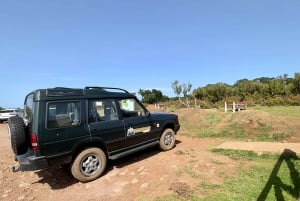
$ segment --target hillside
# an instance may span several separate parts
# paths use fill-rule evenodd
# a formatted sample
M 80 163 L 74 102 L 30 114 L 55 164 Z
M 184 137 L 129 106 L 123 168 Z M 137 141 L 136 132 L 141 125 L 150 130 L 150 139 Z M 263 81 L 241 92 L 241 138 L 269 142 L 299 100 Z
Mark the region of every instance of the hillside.
M 179 109 L 174 112 L 178 114 L 181 125 L 180 135 L 185 135 L 185 136 L 202 138 L 207 137 L 231 139 L 247 141 L 255 141 L 300 142 L 300 132 L 299 134 L 300 126 L 300 118 L 298 114 L 300 114 L 300 107 L 296 106 L 291 107 L 255 107 L 233 113 L 229 112 L 225 113 L 223 110 L 215 109 Z M 160 110 L 150 107 L 150 110 L 155 111 L 168 111 L 168 107 L 164 110 Z

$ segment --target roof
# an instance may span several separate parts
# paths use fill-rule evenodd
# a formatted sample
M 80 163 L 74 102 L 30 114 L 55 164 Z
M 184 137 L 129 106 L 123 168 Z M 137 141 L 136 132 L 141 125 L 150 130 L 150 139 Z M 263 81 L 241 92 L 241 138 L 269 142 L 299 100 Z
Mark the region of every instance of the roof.
M 123 98 L 125 97 L 134 98 L 135 96 L 127 91 L 127 90 L 119 88 L 107 87 L 99 87 L 91 86 L 93 87 L 77 88 L 55 87 L 56 88 L 39 89 L 35 90 L 27 95 L 28 96 L 32 94 L 34 94 L 34 99 L 35 101 L 48 100 L 59 100 L 74 99 L 95 98 Z

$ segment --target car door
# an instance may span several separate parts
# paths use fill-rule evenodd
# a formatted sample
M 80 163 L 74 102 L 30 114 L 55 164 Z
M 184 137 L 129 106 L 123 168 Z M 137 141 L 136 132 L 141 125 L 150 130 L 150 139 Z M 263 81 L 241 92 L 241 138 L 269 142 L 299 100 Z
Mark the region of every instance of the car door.
M 120 119 L 118 114 L 115 100 L 111 99 L 97 99 L 95 100 L 89 100 L 89 108 L 88 117 L 89 127 L 91 135 L 93 141 L 98 141 L 105 144 L 108 151 L 109 152 L 117 151 L 125 147 L 125 139 L 124 122 Z
M 43 134 L 39 140 L 42 142 L 40 147 L 42 155 L 51 155 L 59 153 L 66 153 L 71 151 L 73 146 L 79 141 L 89 139 L 90 134 L 83 121 L 84 113 L 83 109 L 84 105 L 82 101 L 74 100 L 68 101 L 62 101 L 48 102 L 46 105 L 46 119 L 45 124 L 39 124 L 41 130 Z
M 133 98 L 126 98 L 118 101 L 122 117 L 125 125 L 126 141 L 126 147 L 141 145 L 157 140 L 159 136 L 159 133 L 155 132 L 155 129 L 153 129 L 153 124 L 150 117 L 149 112 L 144 108 L 140 102 Z

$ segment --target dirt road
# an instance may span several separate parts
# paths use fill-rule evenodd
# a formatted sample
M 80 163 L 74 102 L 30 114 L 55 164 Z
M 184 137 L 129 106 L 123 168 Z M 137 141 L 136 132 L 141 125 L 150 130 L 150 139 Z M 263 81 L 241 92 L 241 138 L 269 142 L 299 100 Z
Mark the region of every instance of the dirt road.
M 71 200 L 75 201 L 80 200 L 97 200 L 122 201 L 145 200 L 153 200 L 157 197 L 173 193 L 177 194 L 183 197 L 188 196 L 188 191 L 204 181 L 214 184 L 223 184 L 222 174 L 227 176 L 234 175 L 235 171 L 238 167 L 238 162 L 223 156 L 217 155 L 206 150 L 210 147 L 215 147 L 223 143 L 217 139 L 194 139 L 188 138 L 178 135 L 176 147 L 172 150 L 167 152 L 161 152 L 156 147 L 127 157 L 119 160 L 109 162 L 106 173 L 101 178 L 89 183 L 81 183 L 76 181 L 65 168 L 59 168 L 29 172 L 12 172 L 11 168 L 17 164 L 12 153 L 6 124 L 0 124 L 0 200 L 6 201 L 19 200 Z M 200 196 L 206 193 L 198 187 L 197 192 Z
M 299 154 L 300 152 L 300 143 L 289 143 L 261 142 L 225 142 L 216 147 L 216 148 L 227 149 L 244 150 L 248 150 L 258 152 L 264 152 L 277 153 L 279 154 L 284 152 L 284 150 L 288 149 L 293 151 L 294 152 Z

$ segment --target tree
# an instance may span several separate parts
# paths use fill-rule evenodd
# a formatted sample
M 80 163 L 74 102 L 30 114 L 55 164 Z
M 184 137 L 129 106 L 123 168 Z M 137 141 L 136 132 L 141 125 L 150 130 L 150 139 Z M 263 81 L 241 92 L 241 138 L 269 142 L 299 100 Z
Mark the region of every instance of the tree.
M 229 96 L 232 95 L 232 91 L 233 91 L 232 87 L 224 83 L 219 83 L 215 84 L 209 84 L 204 87 L 196 89 L 194 92 L 194 96 L 197 98 L 202 99 L 206 99 L 210 101 L 211 102 L 215 103 L 219 101 L 224 99 Z
M 294 94 L 300 94 L 300 73 L 295 73 L 294 78 L 294 83 L 293 81 L 294 89 L 293 90 Z
M 150 90 L 144 90 L 140 89 L 138 93 L 142 96 L 142 102 L 150 104 L 156 103 L 160 101 L 163 101 L 168 97 L 164 96 L 163 96 L 162 92 L 159 90 L 154 89 Z
M 192 88 L 192 84 L 188 82 L 188 84 L 185 84 L 185 83 L 181 85 L 179 85 L 179 81 L 175 80 L 176 81 L 172 82 L 172 87 L 175 94 L 177 95 L 179 102 L 189 108 L 190 108 L 189 99 L 191 88 Z M 184 99 L 185 97 L 185 101 L 184 103 L 181 99 L 181 94 L 182 92 Z
M 183 84 L 182 87 L 182 91 L 183 95 L 185 98 L 187 107 L 190 108 L 189 100 L 188 96 L 190 93 L 192 86 L 193 85 L 188 82 L 188 84 Z
M 178 85 L 179 83 L 179 81 L 175 80 L 176 81 L 172 82 L 172 87 L 174 92 L 177 96 L 180 103 L 182 103 L 180 96 L 182 92 L 182 86 Z
M 261 79 L 253 80 L 253 81 L 246 79 L 238 80 L 234 85 L 234 87 L 236 91 L 238 96 L 240 96 L 240 100 L 242 101 L 247 100 L 247 98 L 261 92 L 262 87 L 263 83 L 265 83 L 267 79 L 268 78 L 259 78 Z M 259 80 L 262 79 L 262 81 Z

